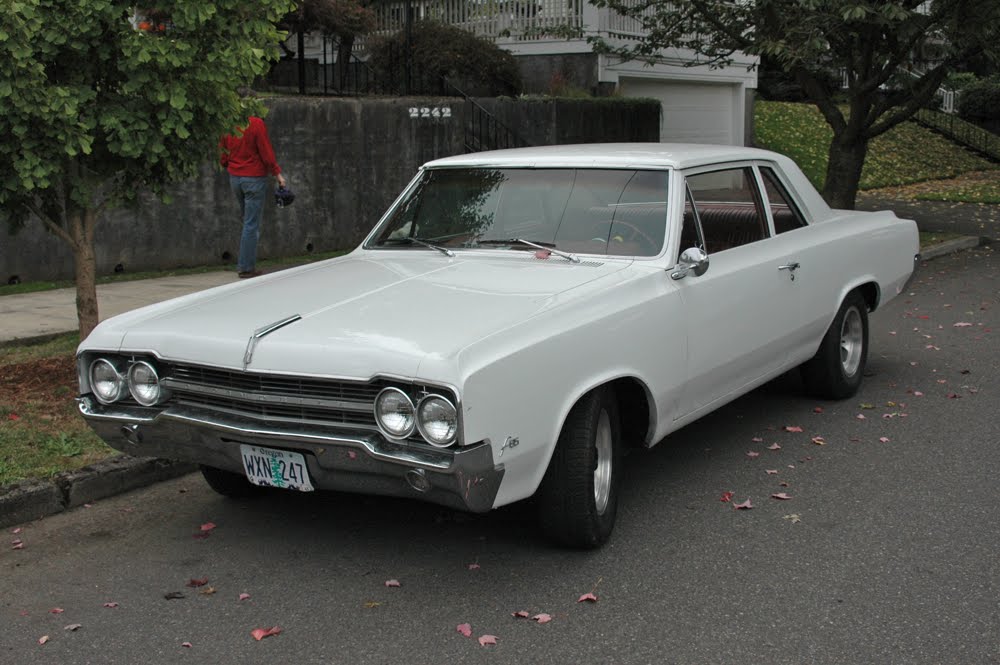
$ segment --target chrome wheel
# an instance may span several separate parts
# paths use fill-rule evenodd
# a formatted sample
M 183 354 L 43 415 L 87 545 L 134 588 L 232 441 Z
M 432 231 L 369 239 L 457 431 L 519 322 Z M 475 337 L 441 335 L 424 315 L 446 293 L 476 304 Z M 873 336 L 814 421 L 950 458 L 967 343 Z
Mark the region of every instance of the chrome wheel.
M 845 312 L 840 335 L 840 358 L 841 366 L 845 376 L 852 377 L 858 371 L 862 358 L 864 342 L 864 328 L 860 312 L 856 307 L 852 307 Z
M 595 508 L 599 514 L 603 514 L 607 508 L 611 493 L 612 464 L 613 448 L 613 437 L 610 419 L 607 410 L 601 409 L 594 443 L 596 452 L 596 465 L 594 471 L 593 481 Z

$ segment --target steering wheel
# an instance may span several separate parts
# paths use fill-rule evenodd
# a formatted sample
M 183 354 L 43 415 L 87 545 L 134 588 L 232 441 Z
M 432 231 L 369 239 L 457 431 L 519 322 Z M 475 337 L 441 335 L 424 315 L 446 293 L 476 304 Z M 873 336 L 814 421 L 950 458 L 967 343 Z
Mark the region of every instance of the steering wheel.
M 651 251 L 655 250 L 660 246 L 650 236 L 633 224 L 619 220 L 595 222 L 595 231 L 598 229 L 603 229 L 599 234 L 602 239 L 607 238 L 610 231 L 610 227 L 614 226 L 616 231 L 623 227 L 628 232 L 626 237 L 622 236 L 621 241 L 626 242 L 638 242 L 643 245 Z

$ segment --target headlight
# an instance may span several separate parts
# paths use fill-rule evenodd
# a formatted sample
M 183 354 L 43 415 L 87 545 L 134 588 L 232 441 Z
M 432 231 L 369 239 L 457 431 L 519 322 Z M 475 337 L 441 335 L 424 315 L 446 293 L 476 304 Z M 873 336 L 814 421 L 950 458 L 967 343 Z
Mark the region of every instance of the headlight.
M 458 419 L 456 407 L 447 399 L 439 395 L 428 395 L 421 400 L 417 409 L 417 421 L 419 430 L 423 437 L 431 444 L 438 447 L 445 447 L 454 442 L 458 427 Z
M 143 361 L 138 361 L 131 366 L 128 372 L 128 388 L 133 398 L 140 404 L 144 406 L 152 406 L 159 402 L 164 395 L 160 385 L 159 377 L 155 369 L 150 363 Z
M 114 365 L 106 359 L 101 358 L 94 361 L 89 368 L 90 384 L 94 394 L 98 401 L 104 404 L 110 404 L 118 400 L 124 395 L 126 386 L 125 380 Z
M 407 395 L 399 389 L 390 387 L 382 390 L 376 398 L 374 410 L 377 423 L 382 430 L 388 437 L 396 439 L 404 439 L 412 434 L 415 424 L 415 411 L 413 403 Z

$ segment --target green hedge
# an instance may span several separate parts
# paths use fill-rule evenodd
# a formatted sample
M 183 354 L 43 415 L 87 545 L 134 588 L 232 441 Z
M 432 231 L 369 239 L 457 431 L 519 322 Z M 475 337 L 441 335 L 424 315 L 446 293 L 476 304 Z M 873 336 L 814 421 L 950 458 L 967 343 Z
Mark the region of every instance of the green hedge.
M 970 84 L 963 88 L 959 97 L 959 115 L 964 119 L 974 121 L 1000 121 L 1000 78 L 992 77 L 987 79 L 983 79 Z

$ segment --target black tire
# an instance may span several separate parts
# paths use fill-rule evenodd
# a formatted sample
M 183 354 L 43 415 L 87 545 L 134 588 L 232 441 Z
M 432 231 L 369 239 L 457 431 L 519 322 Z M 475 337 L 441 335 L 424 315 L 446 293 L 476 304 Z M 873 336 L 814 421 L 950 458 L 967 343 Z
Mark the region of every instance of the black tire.
M 266 489 L 250 483 L 245 476 L 213 467 L 201 465 L 200 469 L 205 480 L 212 489 L 221 495 L 232 498 L 247 498 L 261 495 Z
M 622 458 L 621 433 L 618 404 L 614 393 L 605 388 L 599 388 L 584 396 L 571 410 L 561 432 L 536 498 L 540 525 L 546 535 L 560 545 L 584 549 L 595 548 L 606 542 L 612 531 L 617 514 Z
M 808 393 L 821 398 L 832 399 L 844 399 L 855 395 L 861 385 L 868 354 L 868 310 L 866 301 L 858 291 L 852 291 L 846 297 L 823 339 L 815 356 L 801 366 L 802 378 Z

